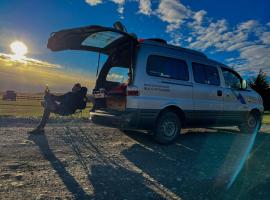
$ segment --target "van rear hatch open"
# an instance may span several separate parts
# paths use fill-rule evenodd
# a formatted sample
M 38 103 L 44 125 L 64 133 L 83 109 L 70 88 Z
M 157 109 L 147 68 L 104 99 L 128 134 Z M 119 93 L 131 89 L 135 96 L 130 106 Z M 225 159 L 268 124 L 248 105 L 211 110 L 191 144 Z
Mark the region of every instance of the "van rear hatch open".
M 68 29 L 62 30 L 52 33 L 48 41 L 47 47 L 52 51 L 75 50 L 82 50 L 95 52 L 107 55 L 108 59 L 102 67 L 96 81 L 96 85 L 93 91 L 93 96 L 94 94 L 96 108 L 104 109 L 121 110 L 125 109 L 126 102 L 125 89 L 129 86 L 114 81 L 108 80 L 107 76 L 108 76 L 112 67 L 121 67 L 124 69 L 128 69 L 128 74 L 132 77 L 133 68 L 132 67 L 133 47 L 138 43 L 137 38 L 125 32 L 114 28 L 94 25 L 90 26 Z M 123 89 L 123 93 L 121 93 L 120 89 Z
M 109 55 L 115 52 L 119 46 L 132 43 L 137 43 L 137 39 L 131 35 L 125 32 L 115 29 L 115 28 L 92 25 L 94 26 L 89 26 L 70 29 L 61 30 L 57 32 L 53 32 L 50 37 L 48 41 L 47 47 L 52 51 L 73 50 L 83 50 L 97 52 Z

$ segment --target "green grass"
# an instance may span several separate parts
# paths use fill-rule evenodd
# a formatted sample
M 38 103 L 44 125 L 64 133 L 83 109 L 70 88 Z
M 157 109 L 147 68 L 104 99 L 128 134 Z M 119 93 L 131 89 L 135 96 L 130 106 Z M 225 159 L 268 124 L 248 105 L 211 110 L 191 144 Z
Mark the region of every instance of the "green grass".
M 28 100 L 8 101 L 3 101 L 1 95 L 0 97 L 0 116 L 6 116 L 25 117 L 41 117 L 43 113 L 43 107 L 41 106 L 41 102 L 37 100 Z M 80 114 L 74 114 L 73 117 L 79 117 L 88 118 L 89 116 L 89 111 L 91 108 L 91 104 L 89 104 L 88 103 L 87 108 L 82 111 L 82 115 Z
M 263 124 L 267 124 L 270 125 L 270 112 L 268 111 L 267 110 L 264 114 L 263 119 Z
M 43 113 L 43 108 L 38 100 L 29 100 L 9 101 L 4 101 L 2 100 L 2 96 L 0 96 L 0 116 L 7 116 L 26 117 L 41 117 Z M 89 109 L 90 111 L 92 105 L 88 104 L 86 110 L 85 108 L 82 112 L 82 116 L 81 114 L 76 114 L 72 116 L 76 117 L 80 117 L 87 118 L 89 117 Z M 264 114 L 263 119 L 263 124 L 269 124 L 270 126 L 270 112 L 267 110 Z M 37 96 L 39 95 L 29 94 L 30 97 L 32 95 Z

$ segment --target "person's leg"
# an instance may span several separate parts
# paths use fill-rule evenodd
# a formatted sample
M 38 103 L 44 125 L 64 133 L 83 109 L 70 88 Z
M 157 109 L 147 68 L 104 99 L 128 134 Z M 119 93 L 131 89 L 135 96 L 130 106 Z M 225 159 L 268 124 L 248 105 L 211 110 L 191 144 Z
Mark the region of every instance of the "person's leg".
M 44 107 L 44 110 L 42 118 L 38 126 L 36 126 L 38 127 L 29 133 L 32 133 L 43 132 L 44 130 L 44 128 L 47 123 L 50 116 L 50 113 L 55 111 L 57 108 L 57 103 L 50 98 L 50 96 L 46 95 L 44 97 L 44 102 L 42 102 L 42 106 Z
M 48 120 L 50 116 L 51 111 L 49 109 L 45 108 L 44 111 L 42 118 L 37 128 L 39 130 L 43 130 L 45 126 L 46 125 Z
M 44 101 L 43 105 L 45 109 L 50 109 L 48 110 L 55 111 L 57 108 L 57 104 L 54 99 L 53 96 L 47 95 L 44 96 Z

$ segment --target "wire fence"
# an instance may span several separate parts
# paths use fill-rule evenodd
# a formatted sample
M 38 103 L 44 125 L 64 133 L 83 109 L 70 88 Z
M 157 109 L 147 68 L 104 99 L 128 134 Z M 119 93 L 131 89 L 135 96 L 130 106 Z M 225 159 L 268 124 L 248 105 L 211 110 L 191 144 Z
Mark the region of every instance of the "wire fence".
M 39 95 L 40 96 L 36 96 L 32 95 L 34 96 L 24 95 L 17 95 L 16 100 L 32 101 L 39 101 L 43 100 L 43 97 Z

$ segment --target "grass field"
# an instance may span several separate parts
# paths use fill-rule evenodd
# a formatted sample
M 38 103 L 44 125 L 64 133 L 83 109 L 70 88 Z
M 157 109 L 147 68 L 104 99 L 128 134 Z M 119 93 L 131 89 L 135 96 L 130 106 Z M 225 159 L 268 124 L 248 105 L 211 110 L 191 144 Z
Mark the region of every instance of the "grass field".
M 270 125 L 270 112 L 268 111 L 267 110 L 264 114 L 263 119 L 263 124 L 267 124 Z
M 0 116 L 7 116 L 26 117 L 41 117 L 43 113 L 43 107 L 41 106 L 41 102 L 38 100 L 26 100 L 8 101 L 4 101 L 2 100 L 2 96 L 0 96 Z M 86 110 L 85 108 L 82 112 L 82 114 L 74 114 L 73 117 L 79 117 L 88 118 L 89 116 L 89 109 L 91 108 L 91 104 L 88 104 Z M 32 96 L 36 96 L 38 95 L 33 95 L 32 93 Z
M 34 100 L 28 100 L 8 101 L 4 101 L 2 100 L 2 96 L 0 96 L 0 116 L 7 116 L 26 117 L 41 117 L 43 112 L 43 107 L 41 106 L 40 101 Z M 89 109 L 90 111 L 92 105 L 88 104 L 86 110 L 85 108 L 82 112 L 82 116 L 81 114 L 75 114 L 74 117 L 79 117 L 88 118 L 89 116 Z M 270 126 L 270 113 L 268 110 L 266 113 L 265 111 L 263 118 L 263 123 L 265 124 L 269 124 Z M 40 93 L 39 95 L 35 95 L 36 97 L 39 96 L 40 98 Z

